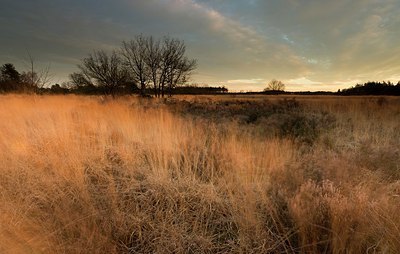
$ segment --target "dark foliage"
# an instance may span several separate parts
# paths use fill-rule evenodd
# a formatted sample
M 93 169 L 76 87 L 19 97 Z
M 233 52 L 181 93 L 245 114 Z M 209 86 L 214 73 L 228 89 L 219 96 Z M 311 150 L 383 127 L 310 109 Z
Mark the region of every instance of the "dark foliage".
M 395 86 L 393 83 L 384 81 L 382 82 L 368 82 L 364 84 L 358 84 L 355 86 L 338 92 L 338 94 L 345 95 L 387 95 L 400 96 L 400 80 Z
M 7 63 L 0 67 L 0 92 L 9 92 L 14 91 L 18 89 L 20 84 L 20 76 L 19 72 L 15 69 L 14 65 L 10 63 Z
M 60 86 L 59 84 L 55 84 L 54 86 L 53 84 L 49 90 L 51 91 L 51 93 L 61 94 L 65 94 L 69 93 L 69 89 L 65 87 Z
M 288 138 L 292 138 L 301 143 L 313 144 L 319 137 L 324 132 L 328 131 L 333 128 L 336 120 L 334 116 L 323 111 L 308 111 L 304 109 L 303 105 L 294 98 L 292 99 L 283 99 L 273 103 L 267 100 L 260 101 L 240 100 L 218 101 L 200 101 L 196 100 L 192 102 L 188 101 L 170 100 L 165 102 L 172 110 L 182 114 L 198 117 L 202 119 L 207 119 L 214 122 L 221 123 L 228 121 L 236 121 L 243 127 L 249 127 L 252 131 L 256 131 L 259 135 L 266 136 L 276 136 Z
M 14 65 L 10 63 L 6 63 L 0 67 L 0 93 L 21 92 L 33 92 L 35 88 L 26 79 L 26 73 L 24 73 L 20 74 L 16 69 Z M 38 74 L 34 73 L 33 74 L 37 76 L 37 75 Z
M 286 92 L 282 90 L 265 90 L 261 93 L 263 94 L 270 95 L 274 95 L 285 94 Z
M 71 87 L 61 86 L 59 84 L 55 84 L 49 88 L 41 88 L 38 93 L 45 94 L 68 94 L 91 95 L 105 95 L 109 94 L 109 88 L 100 86 L 95 86 L 91 84 Z M 114 95 L 122 95 L 137 94 L 139 93 L 139 89 L 135 83 L 131 82 L 128 82 L 116 88 L 113 92 Z
M 17 83 L 21 82 L 20 81 L 20 75 L 18 71 L 16 69 L 13 64 L 9 63 L 7 63 L 0 67 L 1 76 L 0 77 L 1 82 L 2 81 L 9 81 Z
M 176 87 L 172 90 L 172 94 L 218 94 L 227 93 L 228 91 L 229 90 L 225 87 L 210 87 L 206 86 L 202 87 L 194 86 L 178 86 L 180 87 Z

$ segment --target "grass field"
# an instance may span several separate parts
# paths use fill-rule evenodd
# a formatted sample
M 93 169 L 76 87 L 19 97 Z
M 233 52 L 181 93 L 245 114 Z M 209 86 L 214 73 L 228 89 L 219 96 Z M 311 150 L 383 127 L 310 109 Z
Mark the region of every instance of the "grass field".
M 2 95 L 0 101 L 0 253 L 396 253 L 400 248 L 400 99 L 395 97 L 265 96 L 183 96 L 163 101 L 128 97 L 113 99 L 99 97 Z

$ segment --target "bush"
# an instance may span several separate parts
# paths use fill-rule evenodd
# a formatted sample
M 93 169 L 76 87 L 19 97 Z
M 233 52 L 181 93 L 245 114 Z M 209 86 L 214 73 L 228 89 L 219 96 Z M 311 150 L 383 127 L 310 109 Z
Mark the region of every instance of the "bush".
M 291 137 L 295 138 L 300 141 L 310 144 L 314 143 L 318 138 L 323 131 L 326 131 L 332 128 L 335 121 L 334 117 L 323 112 L 316 113 L 293 113 L 284 115 L 280 115 L 282 120 L 279 126 L 279 133 L 281 137 Z

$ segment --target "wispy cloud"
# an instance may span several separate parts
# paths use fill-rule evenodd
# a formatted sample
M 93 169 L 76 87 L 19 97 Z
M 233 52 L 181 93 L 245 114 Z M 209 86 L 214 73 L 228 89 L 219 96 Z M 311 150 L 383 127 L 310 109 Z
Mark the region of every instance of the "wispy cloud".
M 255 78 L 257 79 L 245 79 L 229 80 L 226 82 L 229 84 L 258 84 L 267 82 L 263 79 L 259 79 Z
M 205 4 L 202 4 L 193 0 L 167 0 L 169 8 L 179 11 L 181 15 L 188 13 L 192 16 L 199 16 L 206 21 L 209 31 L 225 37 L 233 43 L 243 44 L 246 49 L 255 51 L 264 49 L 266 45 L 265 41 L 262 36 L 250 26 L 247 26 L 229 17 L 209 6 Z
M 301 78 L 290 79 L 285 81 L 286 84 L 291 85 L 308 85 L 306 86 L 315 85 L 319 85 L 323 83 L 318 81 L 313 81 L 305 77 L 299 77 Z

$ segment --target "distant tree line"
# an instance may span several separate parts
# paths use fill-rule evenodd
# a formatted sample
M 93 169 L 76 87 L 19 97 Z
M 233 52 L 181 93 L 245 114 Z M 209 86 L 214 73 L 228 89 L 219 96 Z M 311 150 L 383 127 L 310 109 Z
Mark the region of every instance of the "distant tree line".
M 395 85 L 389 81 L 388 82 L 384 81 L 382 82 L 367 82 L 363 84 L 358 84 L 353 87 L 346 89 L 340 90 L 336 93 L 338 94 L 343 95 L 391 95 L 400 96 L 400 81 Z
M 315 92 L 306 91 L 294 92 L 284 92 L 285 87 L 284 83 L 278 80 L 273 79 L 268 83 L 267 87 L 263 90 L 262 94 L 271 94 L 269 95 L 278 94 L 282 94 L 305 95 L 385 95 L 400 96 L 400 80 L 396 85 L 389 81 L 376 82 L 372 81 L 367 82 L 363 84 L 358 84 L 352 87 L 345 89 L 341 90 L 339 89 L 336 93 L 334 92 L 319 91 Z
M 157 97 L 175 94 L 223 94 L 228 92 L 227 88 L 223 86 L 214 87 L 191 85 L 186 84 L 197 65 L 196 60 L 190 59 L 185 56 L 186 49 L 183 41 L 168 37 L 158 39 L 148 36 L 139 35 L 128 41 L 123 41 L 120 48 L 110 53 L 101 50 L 95 51 L 82 60 L 82 64 L 78 64 L 79 72 L 70 73 L 70 81 L 62 84 L 55 84 L 49 87 L 49 67 L 36 72 L 34 62 L 29 54 L 30 70 L 19 73 L 12 63 L 3 64 L 0 68 L 0 93 L 19 92 L 17 93 L 83 94 L 88 95 L 115 94 L 140 94 L 145 97 L 151 94 Z M 400 96 L 400 80 L 396 85 L 390 82 L 367 82 L 363 84 L 358 84 L 352 87 L 335 92 L 311 92 L 307 91 L 299 92 L 285 92 L 285 83 L 275 79 L 270 81 L 262 92 L 250 92 L 246 94 L 283 94 L 316 95 L 393 95 Z
M 63 85 L 56 84 L 48 88 L 43 88 L 39 91 L 44 94 L 70 94 L 93 95 L 103 95 L 107 93 L 106 89 L 102 87 L 93 86 L 87 85 L 88 86 L 70 87 L 70 88 Z M 228 88 L 221 86 L 201 86 L 185 85 L 181 85 L 172 89 L 170 93 L 171 95 L 182 94 L 204 95 L 211 94 L 221 94 L 228 93 Z M 123 86 L 119 87 L 114 93 L 120 95 L 137 94 L 142 94 L 141 89 L 135 84 L 128 84 L 127 86 Z M 144 94 L 150 94 L 154 93 L 153 88 L 146 88 Z
M 120 85 L 114 87 L 98 85 L 81 80 L 75 84 L 71 82 L 65 82 L 62 84 L 56 84 L 49 86 L 44 86 L 43 82 L 47 80 L 44 75 L 29 71 L 20 73 L 17 70 L 14 65 L 10 63 L 5 63 L 0 68 L 0 93 L 27 93 L 50 94 L 70 94 L 93 95 L 116 94 L 120 95 L 137 94 L 154 94 L 154 87 L 148 86 L 143 87 L 139 87 L 136 82 L 129 80 Z M 227 93 L 228 89 L 222 86 L 194 85 L 184 85 L 174 86 L 171 90 L 167 88 L 168 94 L 216 94 Z M 73 74 L 74 78 L 80 78 L 78 74 Z
M 228 93 L 228 89 L 226 87 L 222 86 L 215 87 L 209 86 L 185 85 L 187 86 L 182 86 L 176 87 L 173 91 L 174 94 L 221 94 Z
M 78 73 L 71 74 L 72 78 L 77 79 L 76 83 L 70 82 L 65 82 L 62 84 L 55 84 L 50 86 L 46 86 L 48 79 L 47 68 L 39 73 L 28 71 L 23 73 L 18 72 L 14 65 L 10 63 L 5 63 L 0 68 L 0 93 L 28 93 L 51 94 L 71 94 L 92 95 L 117 94 L 121 95 L 134 94 L 154 94 L 154 87 L 147 85 L 143 87 L 139 87 L 136 82 L 129 80 L 119 85 L 113 86 L 111 87 L 107 85 L 96 85 L 92 82 L 87 82 L 86 78 L 81 76 L 82 73 Z M 169 94 L 216 94 L 227 93 L 228 89 L 222 86 L 192 85 L 185 85 L 174 85 L 172 89 L 166 88 Z

